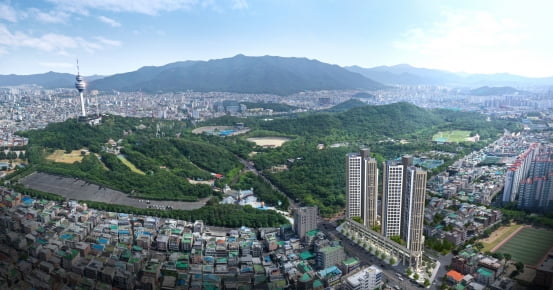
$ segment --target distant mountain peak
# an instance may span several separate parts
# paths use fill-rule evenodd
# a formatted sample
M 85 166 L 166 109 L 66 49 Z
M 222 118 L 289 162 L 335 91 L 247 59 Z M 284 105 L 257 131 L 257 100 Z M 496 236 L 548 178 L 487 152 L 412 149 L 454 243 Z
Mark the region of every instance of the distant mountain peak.
M 182 62 L 168 64 L 160 67 L 154 67 L 142 68 L 134 72 L 119 74 L 92 82 L 88 87 L 104 90 L 134 91 L 138 90 L 154 92 L 181 91 L 189 90 L 198 91 L 220 91 L 242 93 L 262 93 L 282 95 L 286 95 L 308 90 L 324 90 L 363 89 L 368 90 L 384 88 L 385 86 L 356 73 L 351 72 L 341 67 L 303 58 L 268 56 L 251 57 L 239 54 L 234 57 L 204 61 Z
M 371 68 L 362 68 L 357 66 L 347 67 L 350 71 L 359 73 L 369 78 L 381 83 L 391 85 L 435 85 L 452 86 L 471 87 L 488 85 L 489 86 L 506 86 L 529 85 L 553 85 L 553 77 L 547 78 L 530 78 L 518 76 L 506 73 L 492 74 L 479 74 L 457 73 L 436 69 L 420 68 L 407 64 L 399 64 L 391 66 L 379 66 Z

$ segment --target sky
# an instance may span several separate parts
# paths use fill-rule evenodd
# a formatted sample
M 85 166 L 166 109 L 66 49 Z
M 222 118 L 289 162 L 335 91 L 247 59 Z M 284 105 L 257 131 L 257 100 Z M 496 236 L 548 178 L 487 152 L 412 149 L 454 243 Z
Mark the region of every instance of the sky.
M 107 75 L 132 71 L 144 66 L 158 66 L 177 61 L 219 59 L 241 54 L 252 56 L 270 55 L 288 57 L 304 57 L 342 66 L 356 65 L 367 68 L 384 65 L 407 64 L 420 67 L 470 73 L 508 73 L 533 77 L 553 77 L 553 1 L 547 0 L 459 0 L 247 0 L 0 0 L 0 74 L 32 74 L 50 71 L 76 73 L 76 59 L 79 58 L 80 72 L 84 75 Z

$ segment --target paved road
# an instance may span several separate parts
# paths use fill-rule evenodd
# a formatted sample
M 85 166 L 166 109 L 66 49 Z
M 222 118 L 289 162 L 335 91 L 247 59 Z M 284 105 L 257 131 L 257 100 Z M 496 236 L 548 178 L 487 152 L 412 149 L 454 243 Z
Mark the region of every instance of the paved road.
M 296 202 L 285 193 L 276 186 L 265 176 L 254 167 L 253 163 L 240 157 L 236 155 L 235 155 L 245 167 L 244 168 L 245 171 L 248 171 L 262 178 L 269 184 L 270 184 L 273 189 L 279 192 L 285 196 L 288 200 L 290 205 L 289 208 L 291 209 L 300 207 Z
M 435 280 L 435 284 L 431 285 L 434 286 L 431 288 L 435 289 L 438 289 L 441 284 L 441 280 L 446 274 L 448 270 L 446 268 L 451 262 L 453 255 L 454 254 L 450 253 L 446 255 L 439 255 L 438 258 L 439 263 L 440 261 L 440 266 L 436 275 Z
M 391 266 L 383 262 L 378 258 L 367 251 L 360 246 L 354 243 L 337 231 L 335 223 L 323 220 L 319 224 L 319 228 L 324 232 L 331 237 L 342 241 L 342 244 L 346 252 L 349 256 L 358 257 L 363 265 L 375 265 L 382 269 L 386 283 L 392 287 L 397 285 L 402 289 L 414 289 L 419 288 L 419 285 L 413 283 L 404 275 L 403 275 L 405 267 L 403 266 Z

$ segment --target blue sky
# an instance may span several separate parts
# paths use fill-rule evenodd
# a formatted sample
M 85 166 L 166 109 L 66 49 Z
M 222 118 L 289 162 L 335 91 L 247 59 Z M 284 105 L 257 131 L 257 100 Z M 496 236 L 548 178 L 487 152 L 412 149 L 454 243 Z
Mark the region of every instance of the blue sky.
M 82 74 L 110 74 L 131 71 L 147 65 L 163 65 L 174 61 L 219 59 L 240 54 L 254 56 L 267 55 L 305 57 L 343 66 L 356 65 L 367 67 L 407 63 L 415 66 L 473 73 L 508 73 L 537 77 L 553 76 L 553 16 L 553 1 L 545 0 L 512 1 L 482 0 L 449 1 L 427 0 L 382 1 L 376 0 L 128 0 L 0 0 L 0 74 L 27 74 L 51 71 L 75 73 L 75 58 L 79 59 Z

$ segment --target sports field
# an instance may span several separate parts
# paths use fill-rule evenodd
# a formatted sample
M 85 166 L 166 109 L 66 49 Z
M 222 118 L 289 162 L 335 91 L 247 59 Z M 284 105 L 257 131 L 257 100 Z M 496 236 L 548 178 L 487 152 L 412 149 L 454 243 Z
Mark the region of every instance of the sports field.
M 466 138 L 470 137 L 470 131 L 458 130 L 454 130 L 452 131 L 441 131 L 437 133 L 432 137 L 432 141 L 437 142 L 449 142 L 447 143 L 457 142 L 455 143 L 466 141 Z
M 484 247 L 481 252 L 492 251 L 498 245 L 503 241 L 508 238 L 511 234 L 521 227 L 523 225 L 515 224 L 514 223 L 507 226 L 502 226 L 498 229 L 490 234 L 491 235 L 487 238 L 481 240 L 479 241 L 483 243 Z
M 549 230 L 525 227 L 503 245 L 495 252 L 511 254 L 512 260 L 519 261 L 527 265 L 536 265 L 547 253 L 553 246 L 553 231 Z
M 255 137 L 253 138 L 249 138 L 246 140 L 256 143 L 256 145 L 264 147 L 279 147 L 286 142 L 291 140 L 291 139 L 283 137 Z
M 129 168 L 133 172 L 143 175 L 145 175 L 145 173 L 139 169 L 132 163 L 128 160 L 126 158 L 124 155 L 119 155 L 117 156 L 121 161 L 121 162 Z

